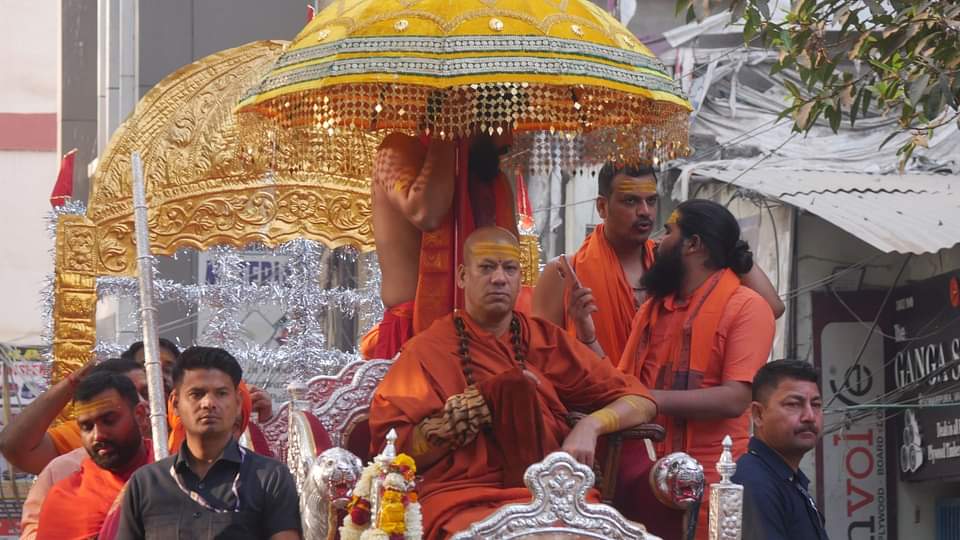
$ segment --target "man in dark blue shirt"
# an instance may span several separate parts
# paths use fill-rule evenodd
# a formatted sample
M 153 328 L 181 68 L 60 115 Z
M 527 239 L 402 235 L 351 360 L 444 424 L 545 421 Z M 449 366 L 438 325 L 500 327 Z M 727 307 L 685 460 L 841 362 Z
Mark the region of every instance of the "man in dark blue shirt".
M 778 360 L 767 364 L 757 372 L 753 381 L 751 411 L 755 434 L 749 441 L 748 452 L 739 459 L 733 481 L 744 486 L 743 540 L 827 540 L 823 517 L 808 491 L 809 480 L 799 468 L 802 457 L 817 444 L 822 426 L 822 405 L 818 373 L 806 362 L 791 360 Z
M 173 367 L 173 407 L 183 423 L 186 437 L 178 453 L 138 470 L 125 487 L 116 540 L 211 540 L 225 538 L 232 540 L 301 540 L 298 496 L 294 481 L 289 471 L 283 464 L 240 447 L 233 435 L 240 409 L 239 385 L 243 371 L 233 356 L 220 348 L 192 347 L 182 353 Z

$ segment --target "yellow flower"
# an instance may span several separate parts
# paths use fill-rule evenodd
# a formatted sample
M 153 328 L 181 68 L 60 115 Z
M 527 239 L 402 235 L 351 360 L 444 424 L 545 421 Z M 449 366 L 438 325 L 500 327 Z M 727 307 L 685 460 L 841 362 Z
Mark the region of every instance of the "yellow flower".
M 416 466 L 415 462 L 413 458 L 406 454 L 400 453 L 402 454 L 397 455 L 393 462 L 394 466 L 399 468 L 402 472 L 404 468 L 405 468 L 415 475 L 416 470 Z

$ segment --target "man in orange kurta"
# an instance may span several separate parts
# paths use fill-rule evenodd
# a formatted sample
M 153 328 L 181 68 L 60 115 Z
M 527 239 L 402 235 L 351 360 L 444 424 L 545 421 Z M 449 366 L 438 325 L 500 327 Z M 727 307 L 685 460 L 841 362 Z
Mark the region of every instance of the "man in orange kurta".
M 548 262 L 535 290 L 533 313 L 566 328 L 600 354 L 606 356 L 616 363 L 624 350 L 634 317 L 646 297 L 642 284 L 642 276 L 654 263 L 657 245 L 650 237 L 654 229 L 658 208 L 657 180 L 652 168 L 641 166 L 617 166 L 609 162 L 598 173 L 597 213 L 603 221 L 588 235 L 570 263 L 582 287 L 577 288 L 564 275 L 558 259 Z M 778 316 L 784 312 L 784 306 L 772 284 L 759 267 L 755 266 L 741 278 L 744 284 L 760 293 Z
M 721 453 L 721 441 L 726 434 L 733 438 L 734 460 L 745 451 L 749 435 L 750 386 L 755 373 L 768 359 L 775 331 L 773 314 L 768 303 L 755 292 L 741 284 L 738 275 L 747 273 L 753 264 L 749 247 L 741 240 L 738 222 L 723 205 L 705 200 L 692 200 L 681 203 L 666 224 L 666 235 L 661 244 L 657 261 L 644 277 L 643 284 L 652 297 L 640 308 L 618 367 L 621 371 L 638 376 L 651 390 L 660 407 L 658 420 L 667 430 L 667 438 L 660 448 L 660 454 L 683 450 L 703 465 L 708 486 L 720 478 L 714 466 Z M 702 505 L 697 537 L 706 538 L 707 505 Z
M 152 462 L 151 442 L 141 435 L 147 424 L 146 407 L 129 378 L 115 373 L 98 372 L 84 379 L 77 387 L 74 402 L 83 445 L 89 456 L 81 464 L 80 470 L 55 484 L 48 493 L 40 510 L 37 540 L 86 540 L 98 536 L 105 520 L 128 479 L 140 466 Z
M 510 132 L 496 136 L 481 135 L 453 142 L 421 139 L 401 134 L 392 134 L 385 138 L 377 152 L 372 180 L 373 230 L 382 274 L 381 297 L 386 308 L 383 321 L 363 338 L 360 349 L 365 358 L 392 358 L 408 339 L 451 311 L 458 302 L 455 280 L 455 267 L 462 259 L 462 243 L 476 227 L 495 225 L 516 231 L 516 221 L 511 187 L 499 167 L 500 156 L 510 144 Z
M 534 299 L 534 314 L 566 328 L 615 363 L 622 352 L 627 340 L 631 322 L 643 298 L 640 282 L 642 275 L 653 264 L 655 243 L 649 238 L 656 220 L 658 200 L 656 179 L 651 167 L 618 167 L 608 163 L 598 174 L 597 212 L 603 221 L 588 235 L 570 263 L 582 287 L 576 290 L 570 280 L 565 278 L 558 260 L 551 261 L 546 266 L 536 288 Z
M 432 326 L 409 341 L 375 393 L 369 418 L 375 450 L 379 451 L 390 428 L 398 430 L 397 449 L 413 456 L 424 478 L 420 488 L 426 539 L 440 539 L 463 529 L 507 503 L 528 502 L 530 494 L 521 481 L 525 469 L 554 450 L 565 450 L 582 462 L 592 465 L 597 436 L 643 423 L 655 414 L 656 406 L 636 378 L 616 371 L 609 360 L 601 358 L 554 324 L 514 311 L 521 278 L 518 243 L 512 233 L 500 228 L 480 228 L 469 237 L 465 246 L 466 261 L 458 269 L 458 284 L 464 291 L 465 309 L 437 319 Z M 569 411 L 593 412 L 571 430 L 564 421 Z

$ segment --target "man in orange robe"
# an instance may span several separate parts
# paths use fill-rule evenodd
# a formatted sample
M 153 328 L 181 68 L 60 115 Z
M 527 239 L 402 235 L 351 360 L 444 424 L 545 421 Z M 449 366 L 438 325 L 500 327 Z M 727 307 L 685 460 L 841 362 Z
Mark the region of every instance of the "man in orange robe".
M 570 280 L 564 278 L 559 260 L 550 261 L 545 267 L 535 290 L 533 313 L 566 328 L 600 354 L 606 356 L 616 363 L 624 350 L 633 319 L 646 296 L 641 285 L 643 275 L 655 263 L 656 243 L 649 237 L 654 229 L 658 208 L 657 180 L 653 168 L 640 166 L 617 166 L 609 162 L 598 173 L 597 213 L 603 221 L 588 235 L 570 263 L 582 287 L 576 288 Z M 784 311 L 784 306 L 772 284 L 759 267 L 755 266 L 741 278 L 744 284 L 760 293 L 779 317 Z
M 721 441 L 726 434 L 733 438 L 734 460 L 745 451 L 749 436 L 749 408 L 753 376 L 768 360 L 775 332 L 774 317 L 769 305 L 759 294 L 741 284 L 738 275 L 746 274 L 753 264 L 749 248 L 740 238 L 740 227 L 733 215 L 721 205 L 708 200 L 691 200 L 680 204 L 666 224 L 666 235 L 661 244 L 657 261 L 643 278 L 643 285 L 651 296 L 638 313 L 618 368 L 625 373 L 636 375 L 649 387 L 659 406 L 659 421 L 667 430 L 667 438 L 659 449 L 661 454 L 677 451 L 687 452 L 703 465 L 708 486 L 720 478 L 714 467 L 721 453 Z M 707 504 L 701 506 L 697 538 L 706 538 Z M 635 482 L 645 482 L 646 478 L 634 478 Z
M 409 338 L 428 327 L 434 320 L 451 312 L 458 303 L 454 268 L 462 258 L 462 242 L 475 227 L 496 225 L 515 231 L 516 225 L 511 186 L 499 168 L 499 158 L 511 142 L 509 133 L 497 136 L 479 135 L 460 141 L 427 140 L 396 133 L 385 137 L 377 153 L 372 180 L 373 230 L 382 276 L 381 297 L 386 308 L 383 321 L 362 339 L 360 350 L 365 358 L 392 358 Z
M 511 232 L 500 228 L 480 228 L 466 240 L 464 262 L 458 269 L 458 286 L 463 289 L 466 308 L 436 320 L 431 327 L 409 341 L 375 393 L 369 417 L 374 447 L 378 452 L 389 429 L 396 429 L 398 450 L 412 455 L 424 477 L 420 489 L 426 539 L 441 539 L 482 519 L 504 504 L 529 501 L 530 494 L 521 481 L 526 467 L 561 449 L 591 466 L 598 436 L 644 423 L 655 414 L 656 406 L 636 377 L 619 373 L 609 360 L 600 358 L 555 324 L 514 311 L 521 280 L 518 242 Z M 593 412 L 571 430 L 564 421 L 569 411 Z
M 116 373 L 98 372 L 84 379 L 77 387 L 74 402 L 84 447 L 89 455 L 81 464 L 80 470 L 55 484 L 49 492 L 41 507 L 37 536 L 37 540 L 87 540 L 98 536 L 105 520 L 129 477 L 142 465 L 152 462 L 152 451 L 150 441 L 142 437 L 142 431 L 147 424 L 147 410 L 130 379 Z

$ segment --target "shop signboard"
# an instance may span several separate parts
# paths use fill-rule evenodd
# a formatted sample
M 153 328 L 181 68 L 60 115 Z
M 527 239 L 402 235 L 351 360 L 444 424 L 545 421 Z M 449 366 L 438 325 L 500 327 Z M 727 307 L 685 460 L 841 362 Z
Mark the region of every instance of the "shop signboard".
M 935 277 L 898 290 L 893 318 L 897 349 L 890 369 L 898 403 L 906 406 L 896 417 L 897 432 L 898 464 L 901 479 L 907 481 L 944 481 L 960 479 L 960 285 L 960 271 Z

